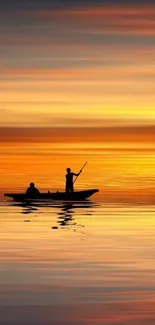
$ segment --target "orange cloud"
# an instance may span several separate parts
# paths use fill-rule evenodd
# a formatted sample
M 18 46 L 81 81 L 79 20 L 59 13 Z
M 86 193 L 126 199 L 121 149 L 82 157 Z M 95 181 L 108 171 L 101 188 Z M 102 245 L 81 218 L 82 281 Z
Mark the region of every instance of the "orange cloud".
M 27 76 L 31 77 L 44 76 L 48 77 L 49 76 L 55 78 L 77 78 L 82 78 L 86 79 L 92 77 L 96 77 L 98 80 L 104 77 L 127 76 L 150 76 L 155 74 L 155 67 L 150 64 L 143 65 L 142 63 L 137 65 L 136 67 L 134 62 L 132 66 L 127 64 L 120 67 L 119 65 L 113 66 L 102 66 L 98 68 L 95 64 L 93 66 L 89 67 L 79 67 L 75 68 L 75 67 L 51 69 L 46 69 L 42 68 L 38 69 L 22 69 L 24 68 L 11 69 L 7 67 L 0 67 L 0 74 L 3 75 Z

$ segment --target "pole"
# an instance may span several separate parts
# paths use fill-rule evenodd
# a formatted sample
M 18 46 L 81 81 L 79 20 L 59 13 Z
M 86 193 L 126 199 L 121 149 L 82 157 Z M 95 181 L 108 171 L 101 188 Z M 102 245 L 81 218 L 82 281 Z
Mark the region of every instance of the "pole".
M 88 162 L 87 160 L 81 169 L 80 172 L 82 172 L 82 171 L 87 164 Z M 75 177 L 77 178 L 74 179 L 73 185 L 77 179 L 79 175 Z

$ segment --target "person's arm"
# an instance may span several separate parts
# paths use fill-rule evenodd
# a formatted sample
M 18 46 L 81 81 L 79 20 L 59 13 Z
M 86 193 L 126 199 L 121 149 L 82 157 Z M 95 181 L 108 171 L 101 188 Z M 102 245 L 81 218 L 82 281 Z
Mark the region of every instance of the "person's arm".
M 79 176 L 82 171 L 80 171 L 80 172 L 76 174 L 77 173 L 73 173 L 74 176 Z

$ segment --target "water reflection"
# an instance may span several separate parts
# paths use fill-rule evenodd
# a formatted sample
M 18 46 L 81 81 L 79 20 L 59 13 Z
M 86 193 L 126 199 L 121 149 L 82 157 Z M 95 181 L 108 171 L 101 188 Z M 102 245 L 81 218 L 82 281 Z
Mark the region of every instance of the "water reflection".
M 56 219 L 57 224 L 51 225 L 51 229 L 57 229 L 61 228 L 74 227 L 74 231 L 76 231 L 76 228 L 81 228 L 85 226 L 77 222 L 78 218 L 78 215 L 83 216 L 89 216 L 93 215 L 93 209 L 97 206 L 95 202 L 90 201 L 76 202 L 62 202 L 40 201 L 36 201 L 34 202 L 24 202 L 20 203 L 14 202 L 10 204 L 11 206 L 16 207 L 20 207 L 21 209 L 20 213 L 25 215 L 30 214 L 32 216 L 37 213 L 45 213 L 49 215 L 53 215 L 51 214 L 57 215 L 57 221 Z M 30 220 L 26 219 L 28 220 L 24 220 L 24 222 L 30 222 Z
M 73 204 L 69 203 L 67 204 L 62 204 L 61 209 L 60 207 L 60 212 L 57 212 L 58 218 L 58 224 L 62 226 L 62 227 L 72 225 L 74 226 L 75 224 L 76 226 L 75 219 L 73 216 L 75 213 Z
M 85 201 L 87 202 L 73 203 L 63 203 L 60 207 L 60 211 L 57 212 L 58 216 L 58 224 L 62 227 L 68 226 L 85 227 L 82 225 L 77 223 L 75 219 L 76 215 L 78 219 L 77 213 L 78 215 L 78 209 L 80 210 L 80 214 L 87 215 L 92 215 L 93 211 L 91 210 L 90 212 L 90 209 L 96 204 L 90 201 Z M 89 213 L 87 211 L 88 209 Z
M 10 206 L 17 207 L 21 207 L 22 209 L 23 210 L 19 213 L 24 214 L 30 214 L 35 212 L 38 211 L 38 208 L 36 203 L 28 202 L 23 202 L 21 203 L 11 203 Z

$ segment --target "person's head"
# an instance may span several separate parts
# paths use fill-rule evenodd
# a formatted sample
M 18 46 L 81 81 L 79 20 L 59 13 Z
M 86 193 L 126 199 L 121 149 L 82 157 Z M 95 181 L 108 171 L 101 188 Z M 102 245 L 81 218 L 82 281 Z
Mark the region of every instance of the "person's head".
M 69 168 L 66 169 L 68 174 L 69 172 L 70 174 L 71 169 Z
M 33 189 L 35 185 L 32 181 L 30 184 L 31 189 L 32 187 Z

